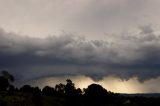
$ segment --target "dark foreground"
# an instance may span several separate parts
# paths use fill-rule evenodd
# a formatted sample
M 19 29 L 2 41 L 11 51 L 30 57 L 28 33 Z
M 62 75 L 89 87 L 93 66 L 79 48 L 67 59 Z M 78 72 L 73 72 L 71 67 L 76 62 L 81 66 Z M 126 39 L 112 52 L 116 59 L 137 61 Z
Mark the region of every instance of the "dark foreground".
M 137 97 L 135 94 L 135 96 L 115 94 L 111 92 L 109 92 L 105 89 L 99 85 L 95 84 L 90 85 L 90 86 L 82 91 L 80 89 L 76 89 L 73 85 L 72 87 L 72 83 L 68 83 L 65 85 L 58 84 L 60 85 L 58 85 L 54 88 L 47 86 L 41 90 L 37 87 L 31 87 L 28 85 L 26 85 L 19 89 L 12 89 L 5 91 L 1 91 L 0 94 L 0 106 L 160 106 L 160 97 L 145 97 L 138 95 Z
M 96 84 L 92 84 L 87 87 L 87 88 L 82 90 L 79 88 L 75 88 L 75 87 L 74 83 L 70 80 L 68 79 L 66 84 L 61 84 L 63 83 L 57 84 L 54 88 L 48 86 L 44 87 L 41 91 L 38 87 L 32 87 L 29 85 L 25 85 L 21 88 L 17 88 L 12 85 L 11 86 L 11 81 L 14 81 L 14 77 L 9 74 L 10 73 L 5 72 L 4 71 L 0 77 L 0 106 L 160 106 L 160 96 L 157 94 L 152 94 L 142 95 L 140 94 L 136 95 L 116 94 L 105 89 L 100 85 Z

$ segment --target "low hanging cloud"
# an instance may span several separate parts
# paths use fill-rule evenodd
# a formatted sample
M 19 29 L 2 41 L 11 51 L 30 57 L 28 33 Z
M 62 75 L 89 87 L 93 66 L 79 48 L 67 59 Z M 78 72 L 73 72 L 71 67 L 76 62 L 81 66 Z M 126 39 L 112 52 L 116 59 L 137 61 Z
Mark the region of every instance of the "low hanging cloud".
M 102 40 L 89 40 L 83 37 L 78 37 L 72 34 L 68 33 L 64 33 L 60 36 L 49 36 L 45 38 L 34 38 L 26 36 L 21 36 L 15 33 L 7 32 L 0 28 L 0 69 L 6 69 L 16 76 L 17 80 L 33 80 L 39 78 L 53 76 L 79 75 L 83 75 L 88 76 L 95 80 L 100 80 L 106 76 L 115 76 L 125 80 L 130 78 L 135 77 L 142 81 L 153 78 L 156 78 L 160 76 L 160 54 L 160 35 L 156 34 L 151 26 L 140 26 L 138 32 L 134 34 L 126 34 L 112 35 L 106 34 L 106 39 Z

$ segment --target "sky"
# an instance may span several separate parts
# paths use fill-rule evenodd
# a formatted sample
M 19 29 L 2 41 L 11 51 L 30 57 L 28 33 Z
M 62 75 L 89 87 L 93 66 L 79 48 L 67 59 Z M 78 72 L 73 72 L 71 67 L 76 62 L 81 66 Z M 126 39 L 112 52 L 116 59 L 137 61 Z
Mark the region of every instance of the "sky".
M 96 83 L 100 84 L 109 90 L 122 93 L 160 93 L 160 20 L 159 22 L 160 16 L 159 12 L 160 10 L 160 0 L 0 0 L 0 71 L 5 69 L 15 76 L 17 85 L 28 84 L 43 87 L 46 85 L 54 86 L 56 83 L 63 82 L 68 78 L 72 79 L 79 88 L 87 87 L 90 83 Z

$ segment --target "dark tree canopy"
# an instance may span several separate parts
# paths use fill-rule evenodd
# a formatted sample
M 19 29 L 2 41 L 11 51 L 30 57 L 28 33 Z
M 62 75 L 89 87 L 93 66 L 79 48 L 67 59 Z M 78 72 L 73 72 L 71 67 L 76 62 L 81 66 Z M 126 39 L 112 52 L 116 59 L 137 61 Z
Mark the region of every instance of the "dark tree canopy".
M 56 92 L 54 88 L 47 86 L 46 86 L 42 89 L 42 93 L 47 96 L 51 96 L 56 95 Z
M 85 88 L 85 95 L 93 97 L 100 97 L 108 95 L 108 94 L 107 90 L 102 87 L 101 85 L 95 84 L 91 84 L 91 86 L 90 84 L 86 90 Z
M 31 86 L 29 85 L 24 85 L 24 86 L 20 88 L 21 93 L 22 92 L 27 92 L 25 93 L 29 92 L 27 93 L 33 92 L 33 90 Z
M 68 96 L 72 96 L 76 95 L 76 89 L 74 83 L 71 83 L 73 82 L 69 79 L 66 80 L 67 84 L 65 86 L 65 94 Z
M 65 90 L 65 85 L 61 83 L 56 85 L 55 86 L 55 90 L 58 94 L 59 95 L 64 96 Z
M 9 88 L 10 84 L 10 83 L 14 81 L 14 77 L 6 71 L 4 69 L 2 72 L 1 70 L 0 79 L 0 90 L 7 90 Z

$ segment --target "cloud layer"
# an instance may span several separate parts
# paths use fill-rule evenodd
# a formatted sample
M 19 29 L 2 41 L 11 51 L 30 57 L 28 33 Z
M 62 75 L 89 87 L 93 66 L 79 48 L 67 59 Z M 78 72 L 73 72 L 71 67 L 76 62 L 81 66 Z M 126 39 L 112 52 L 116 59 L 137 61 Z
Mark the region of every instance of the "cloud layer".
M 86 35 L 86 38 L 99 39 L 99 38 L 104 39 L 103 33 L 108 32 L 116 32 L 118 33 L 124 30 L 126 31 L 131 30 L 131 31 L 138 25 L 152 24 L 159 26 L 160 24 L 159 20 L 160 16 L 159 13 L 160 5 L 159 7 L 160 1 L 158 0 L 70 0 L 68 1 L 60 0 L 7 0 L 0 0 L 0 26 L 4 28 L 5 30 L 10 31 L 19 32 L 26 35 L 33 36 L 38 36 L 44 37 L 50 34 L 59 34 L 63 30 L 71 32 L 75 32 Z
M 142 81 L 152 78 L 156 78 L 160 76 L 160 54 L 160 35 L 156 34 L 151 26 L 141 26 L 136 34 L 125 33 L 117 35 L 115 34 L 106 34 L 106 39 L 102 40 L 89 40 L 82 37 L 78 37 L 70 33 L 64 33 L 60 36 L 49 36 L 45 38 L 36 38 L 25 36 L 21 36 L 17 34 L 4 31 L 2 28 L 0 31 L 0 69 L 7 69 L 17 77 L 17 80 L 29 80 L 43 77 L 54 76 L 77 75 L 85 75 L 90 77 L 95 80 L 99 80 L 106 76 L 114 76 L 119 77 L 123 79 L 128 79 L 132 77 L 138 77 L 138 79 Z

